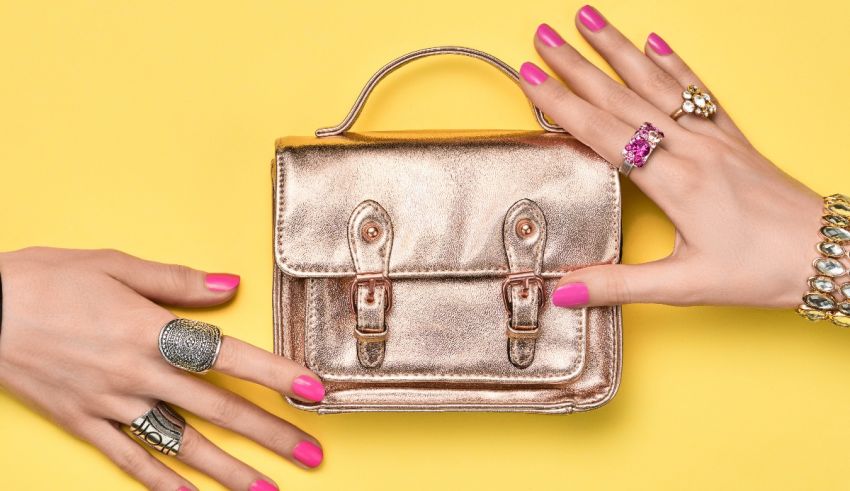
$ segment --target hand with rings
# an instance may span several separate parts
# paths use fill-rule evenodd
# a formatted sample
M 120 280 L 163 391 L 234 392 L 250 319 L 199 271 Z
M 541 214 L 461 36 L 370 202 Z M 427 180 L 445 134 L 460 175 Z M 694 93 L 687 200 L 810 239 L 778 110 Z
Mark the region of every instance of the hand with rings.
M 576 15 L 575 23 L 582 36 L 602 55 L 626 84 L 622 85 L 592 64 L 546 23 L 538 26 L 533 44 L 544 61 L 563 81 L 553 78 L 532 62 L 522 64 L 520 85 L 530 100 L 559 125 L 619 169 L 664 212 L 676 228 L 675 244 L 669 256 L 643 264 L 597 265 L 565 273 L 551 299 L 559 307 L 645 303 L 796 308 L 812 271 L 812 259 L 823 206 L 821 196 L 783 172 L 755 149 L 702 81 L 660 36 L 651 33 L 642 52 L 592 7 L 584 6 Z M 840 260 L 849 267 L 846 255 Z
M 325 391 L 317 376 L 300 365 L 235 338 L 221 334 L 218 327 L 196 320 L 178 318 L 157 303 L 183 307 L 209 307 L 229 301 L 236 293 L 240 277 L 226 274 L 208 274 L 183 266 L 154 263 L 112 250 L 89 251 L 43 248 L 33 248 L 0 254 L 3 299 L 2 334 L 0 338 L 0 385 L 29 403 L 69 432 L 94 445 L 121 468 L 150 489 L 174 491 L 197 488 L 154 457 L 143 447 L 179 459 L 232 489 L 260 491 L 278 489 L 271 478 L 222 450 L 192 427 L 174 408 L 181 408 L 222 427 L 244 435 L 302 467 L 315 467 L 323 460 L 322 448 L 312 436 L 234 393 L 206 381 L 194 374 L 212 370 L 257 383 L 307 403 L 322 400 Z

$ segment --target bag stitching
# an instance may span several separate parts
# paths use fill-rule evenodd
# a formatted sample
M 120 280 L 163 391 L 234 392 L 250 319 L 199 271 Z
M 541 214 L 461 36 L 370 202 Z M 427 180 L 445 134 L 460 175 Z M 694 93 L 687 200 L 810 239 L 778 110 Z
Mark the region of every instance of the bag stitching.
M 580 403 L 585 410 L 587 405 L 592 405 L 607 398 L 611 392 L 617 385 L 615 380 L 616 350 L 614 341 L 617 328 L 616 316 L 613 311 L 616 307 L 609 307 L 612 311 L 610 327 L 607 338 L 609 342 L 611 357 L 612 362 L 608 364 L 608 377 L 609 383 L 605 386 L 595 391 L 596 396 Z M 609 172 L 610 177 L 608 191 L 609 199 L 616 198 L 615 193 L 616 184 L 615 180 L 618 179 L 617 171 Z M 615 225 L 612 230 L 616 238 L 615 244 L 616 248 L 615 258 L 619 256 L 620 246 L 620 227 Z M 617 207 L 613 207 L 612 212 L 612 222 L 616 224 L 617 220 L 613 220 L 617 214 Z M 574 403 L 571 407 L 575 407 Z

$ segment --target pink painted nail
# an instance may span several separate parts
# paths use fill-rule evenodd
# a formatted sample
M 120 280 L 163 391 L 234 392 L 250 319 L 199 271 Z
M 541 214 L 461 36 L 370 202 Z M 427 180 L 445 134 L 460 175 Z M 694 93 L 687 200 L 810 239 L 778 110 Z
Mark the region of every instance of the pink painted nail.
M 589 302 L 589 294 L 587 286 L 581 282 L 567 283 L 558 288 L 553 292 L 551 300 L 554 305 L 560 307 L 576 307 L 584 305 Z
M 292 385 L 292 390 L 295 395 L 314 402 L 319 402 L 325 397 L 325 389 L 321 382 L 307 375 L 303 375 L 294 379 Z
M 301 441 L 293 448 L 293 457 L 307 467 L 314 468 L 318 466 L 323 461 L 323 452 L 320 447 L 308 441 Z
M 586 5 L 579 10 L 579 20 L 590 30 L 595 32 L 600 30 L 608 24 L 596 9 L 589 5 Z
M 520 72 L 521 75 L 525 80 L 533 85 L 538 85 L 546 80 L 549 77 L 546 73 L 534 64 L 530 62 L 526 62 L 521 65 Z
M 274 484 L 267 481 L 263 479 L 258 479 L 251 484 L 249 491 L 278 491 L 279 488 Z
M 653 32 L 648 36 L 647 41 L 649 45 L 653 50 L 655 52 L 660 55 L 667 55 L 672 53 L 673 51 L 667 43 L 667 42 L 655 33 Z
M 542 42 L 551 47 L 558 47 L 563 45 L 566 43 L 559 34 L 547 24 L 545 23 L 539 25 L 536 34 L 537 36 Z
M 176 491 L 191 491 L 190 489 L 184 486 L 182 486 Z
M 205 278 L 205 284 L 208 289 L 214 291 L 229 291 L 235 289 L 240 283 L 240 276 L 226 273 L 208 273 Z

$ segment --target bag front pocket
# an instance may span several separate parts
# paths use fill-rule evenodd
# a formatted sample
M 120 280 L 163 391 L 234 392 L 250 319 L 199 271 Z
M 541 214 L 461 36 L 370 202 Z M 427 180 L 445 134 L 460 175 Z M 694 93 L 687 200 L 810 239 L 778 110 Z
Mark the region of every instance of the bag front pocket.
M 526 368 L 518 368 L 512 364 L 508 354 L 508 317 L 502 299 L 502 277 L 468 278 L 449 277 L 422 279 L 396 279 L 392 281 L 392 307 L 386 314 L 385 354 L 381 366 L 364 368 L 357 358 L 356 318 L 349 304 L 351 278 L 310 278 L 305 281 L 306 296 L 305 355 L 307 365 L 325 380 L 341 382 L 384 383 L 420 383 L 439 382 L 465 384 L 553 384 L 567 382 L 580 374 L 585 362 L 587 309 L 561 309 L 543 302 L 539 314 L 539 328 L 533 362 Z M 544 283 L 545 298 L 549 299 L 558 279 L 546 279 Z

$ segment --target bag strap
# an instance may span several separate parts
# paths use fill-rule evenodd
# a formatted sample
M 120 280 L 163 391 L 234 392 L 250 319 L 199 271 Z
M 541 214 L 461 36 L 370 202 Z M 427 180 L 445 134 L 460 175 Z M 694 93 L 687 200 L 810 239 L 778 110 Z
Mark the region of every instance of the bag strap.
M 509 317 L 507 321 L 508 355 L 512 364 L 518 368 L 527 368 L 533 362 L 536 343 L 540 331 L 539 318 L 544 305 L 545 283 L 540 275 L 548 229 L 544 213 L 538 204 L 529 199 L 521 199 L 512 205 L 506 213 L 503 226 L 503 241 L 510 271 L 502 285 L 503 300 Z
M 357 355 L 362 366 L 366 368 L 375 368 L 381 365 L 385 357 L 387 330 L 386 316 L 392 305 L 392 285 L 388 277 L 390 253 L 393 245 L 393 228 L 390 216 L 380 204 L 372 200 L 365 200 L 356 207 L 349 218 L 348 237 L 350 251 L 357 275 L 351 285 L 351 309 L 356 318 L 356 322 L 354 330 L 357 341 Z
M 475 49 L 458 46 L 439 46 L 420 49 L 406 54 L 391 61 L 378 70 L 369 80 L 361 91 L 345 119 L 335 126 L 317 129 L 314 134 L 318 137 L 323 137 L 339 135 L 350 129 L 362 110 L 368 97 L 379 81 L 396 69 L 414 60 L 434 55 L 452 54 L 472 57 L 486 62 L 497 68 L 518 83 L 519 79 L 519 74 L 514 68 L 492 55 Z M 541 110 L 532 104 L 533 111 L 540 126 L 548 132 L 565 133 L 564 129 L 557 125 L 548 122 Z

